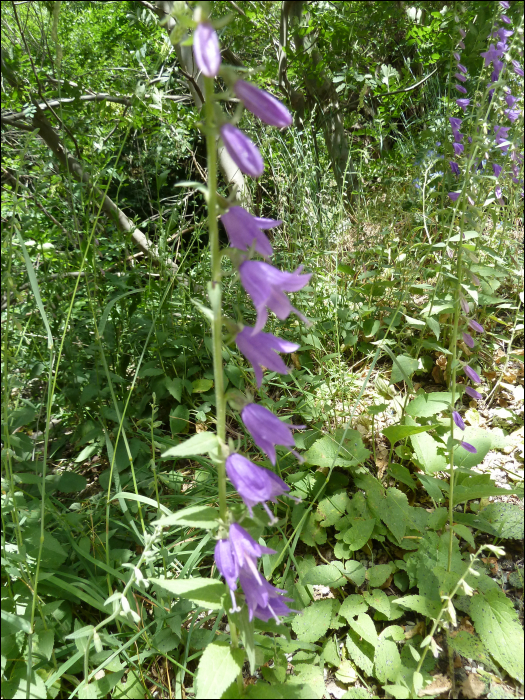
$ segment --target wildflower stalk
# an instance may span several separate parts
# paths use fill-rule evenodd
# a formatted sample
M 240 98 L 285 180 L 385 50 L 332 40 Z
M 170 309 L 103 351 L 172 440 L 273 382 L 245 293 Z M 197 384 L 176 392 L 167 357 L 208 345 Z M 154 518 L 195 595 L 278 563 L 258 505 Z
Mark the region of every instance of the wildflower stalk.
M 214 104 L 214 78 L 204 77 L 205 99 L 206 133 L 208 175 L 207 179 L 208 197 L 207 201 L 208 213 L 208 226 L 210 242 L 211 262 L 211 282 L 209 288 L 210 302 L 213 314 L 212 329 L 213 359 L 216 405 L 216 429 L 219 445 L 217 465 L 219 508 L 221 520 L 225 521 L 227 516 L 226 489 L 226 478 L 224 448 L 226 442 L 225 419 L 226 411 L 224 391 L 222 354 L 222 313 L 221 260 L 219 241 L 217 210 L 217 152 Z

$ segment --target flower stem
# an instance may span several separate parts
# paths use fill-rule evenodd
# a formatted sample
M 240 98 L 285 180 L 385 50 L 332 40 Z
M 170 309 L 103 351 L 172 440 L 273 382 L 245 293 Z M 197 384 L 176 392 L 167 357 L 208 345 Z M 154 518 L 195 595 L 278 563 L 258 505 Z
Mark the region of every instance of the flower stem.
M 226 440 L 225 418 L 226 414 L 223 373 L 222 350 L 222 308 L 221 265 L 217 213 L 217 131 L 215 121 L 214 98 L 214 79 L 204 77 L 205 97 L 206 135 L 208 176 L 207 182 L 208 188 L 208 225 L 210 242 L 211 262 L 211 283 L 209 287 L 209 295 L 213 316 L 212 326 L 213 360 L 216 403 L 216 427 L 219 446 L 217 466 L 219 506 L 220 516 L 224 522 L 227 515 L 226 490 L 226 476 L 224 451 Z

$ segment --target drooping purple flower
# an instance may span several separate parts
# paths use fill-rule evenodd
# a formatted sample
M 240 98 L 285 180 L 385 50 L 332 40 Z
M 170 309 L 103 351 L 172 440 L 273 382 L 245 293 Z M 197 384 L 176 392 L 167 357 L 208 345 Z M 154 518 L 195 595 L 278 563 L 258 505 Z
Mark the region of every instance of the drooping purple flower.
M 453 55 L 453 56 L 456 61 L 460 61 L 461 56 L 460 55 L 458 52 L 454 52 Z
M 491 44 L 486 52 L 480 53 L 480 56 L 484 58 L 484 64 L 486 68 L 490 63 L 500 59 L 503 50 L 495 48 L 494 44 Z
M 465 74 L 468 72 L 466 67 L 463 65 L 459 63 L 457 65 L 458 70 Z
M 265 578 L 261 577 L 260 581 L 255 578 L 250 570 L 242 568 L 239 576 L 241 585 L 245 595 L 246 602 L 248 609 L 250 622 L 254 617 L 266 621 L 273 617 L 278 625 L 280 623 L 279 616 L 283 616 L 295 611 L 290 610 L 285 603 L 292 602 L 293 599 L 280 595 L 286 592 L 271 585 Z
M 474 340 L 470 334 L 466 332 L 462 332 L 462 336 L 465 343 L 469 348 L 473 348 L 475 343 Z
M 458 80 L 462 82 L 466 82 L 467 81 L 467 77 L 460 73 L 455 73 L 454 76 Z
M 451 170 L 455 175 L 459 176 L 460 174 L 460 170 L 459 166 L 453 161 L 450 161 L 449 163 Z
M 301 320 L 308 324 L 308 320 L 296 308 L 292 306 L 285 292 L 296 292 L 308 284 L 312 274 L 301 275 L 302 265 L 294 272 L 287 272 L 281 271 L 267 263 L 249 260 L 242 263 L 239 268 L 239 272 L 242 285 L 252 299 L 257 312 L 257 318 L 253 333 L 258 333 L 263 329 L 268 317 L 267 308 L 273 311 L 280 320 L 284 320 L 293 312 L 297 314 Z
M 462 127 L 461 126 L 463 120 L 459 118 L 453 117 L 449 117 L 449 121 L 453 130 L 458 130 Z
M 508 10 L 510 7 L 510 2 L 507 0 L 499 0 L 499 4 L 503 9 Z
M 465 373 L 473 382 L 477 384 L 481 383 L 481 379 L 479 375 L 467 364 L 465 365 L 464 365 L 463 369 Z
M 496 60 L 493 64 L 493 70 L 491 74 L 491 82 L 495 83 L 499 78 L 501 72 L 503 68 L 503 62 Z
M 459 98 L 457 99 L 456 100 L 456 104 L 466 112 L 466 110 L 471 100 L 468 98 Z
M 463 28 L 459 27 L 458 29 L 460 34 L 462 38 L 463 39 L 464 39 L 466 35 L 466 31 Z
M 459 41 L 457 45 L 458 46 L 462 49 L 465 50 L 465 45 L 463 41 Z
M 499 40 L 501 44 L 506 44 L 506 40 L 515 33 L 514 32 L 513 30 L 505 29 L 504 27 L 500 27 L 496 30 L 495 34 Z M 498 45 L 497 49 L 498 48 L 503 48 Z M 505 49 L 503 50 L 506 50 L 506 46 Z
M 454 422 L 458 428 L 460 428 L 463 432 L 465 429 L 465 424 L 459 412 L 454 410 L 452 413 L 452 415 Z
M 512 60 L 512 63 L 514 71 L 518 76 L 523 77 L 524 77 L 524 71 L 523 69 L 517 60 Z
M 454 87 L 463 94 L 467 94 L 467 90 L 461 85 L 457 84 L 456 83 Z
M 217 568 L 222 576 L 224 577 L 229 588 L 232 602 L 232 608 L 229 612 L 236 612 L 240 611 L 235 599 L 234 592 L 237 588 L 237 579 L 239 575 L 239 566 L 232 549 L 230 539 L 220 539 L 215 546 L 214 557 Z
M 464 150 L 464 145 L 459 143 L 454 142 L 453 145 L 454 152 L 457 157 L 461 156 Z
M 453 128 L 452 130 L 454 138 L 454 142 L 457 143 L 461 143 L 464 136 L 459 130 Z
M 506 153 L 508 149 L 509 144 L 508 137 L 508 133 L 511 127 L 504 127 L 497 125 L 494 127 L 495 137 L 495 141 L 496 145 L 502 147 L 502 153 Z
M 277 521 L 267 505 L 266 501 L 276 502 L 276 497 L 285 493 L 291 489 L 286 483 L 270 470 L 258 466 L 238 453 L 233 453 L 226 460 L 226 470 L 228 477 L 241 497 L 247 507 L 251 517 L 253 517 L 253 507 L 259 503 L 263 505 L 272 523 Z
M 268 257 L 272 255 L 273 251 L 272 247 L 267 237 L 262 230 L 263 228 L 267 229 L 280 225 L 283 221 L 268 219 L 262 219 L 253 216 L 241 206 L 232 206 L 226 213 L 221 216 L 221 220 L 225 227 L 232 247 L 242 250 L 248 250 L 255 245 L 255 251 L 264 257 Z
M 214 29 L 210 23 L 206 22 L 202 22 L 197 27 L 194 33 L 193 40 L 193 49 L 195 60 L 199 69 L 203 75 L 209 78 L 215 78 L 218 74 L 221 62 L 221 57 L 218 38 Z
M 478 322 L 473 319 L 470 319 L 468 324 L 471 329 L 478 333 L 484 333 L 484 329 Z
M 459 192 L 450 192 L 449 194 L 448 192 L 448 197 L 454 202 L 456 202 L 458 199 L 461 193 Z
M 258 544 L 249 534 L 249 533 L 236 523 L 233 523 L 229 529 L 229 539 L 234 557 L 238 565 L 239 569 L 244 568 L 250 569 L 255 577 L 259 580 L 263 579 L 257 569 L 257 559 L 264 554 L 275 554 L 276 551 L 267 547 Z
M 285 375 L 289 372 L 288 368 L 282 359 L 277 353 L 290 353 L 295 351 L 299 348 L 298 344 L 290 342 L 269 333 L 260 332 L 253 334 L 253 327 L 245 326 L 240 333 L 237 334 L 235 341 L 239 350 L 246 357 L 253 367 L 258 387 L 260 387 L 262 382 L 263 377 L 262 366 Z
M 260 404 L 250 403 L 242 410 L 241 415 L 242 420 L 245 426 L 250 433 L 255 443 L 268 457 L 274 466 L 276 462 L 276 454 L 275 445 L 281 445 L 290 448 L 295 447 L 295 441 L 292 433 L 291 428 L 302 429 L 306 426 L 292 426 L 279 420 L 272 412 Z M 301 463 L 305 459 L 292 448 L 291 451 Z
M 482 395 L 473 388 L 469 386 L 465 386 L 465 393 L 466 393 L 473 398 L 479 400 L 482 398 Z
M 252 141 L 240 130 L 229 123 L 225 123 L 220 128 L 220 134 L 229 155 L 242 172 L 254 178 L 261 176 L 264 169 L 264 163 L 261 155 L 258 149 Z
M 521 111 L 519 110 L 509 109 L 505 109 L 504 113 L 511 122 L 512 123 L 518 119 L 520 117 Z
M 494 174 L 496 178 L 499 177 L 500 174 L 502 170 L 502 166 L 496 163 L 493 163 L 492 166 Z
M 460 295 L 460 304 L 462 309 L 465 314 L 468 314 L 470 311 L 469 304 L 468 302 L 463 295 Z
M 503 22 L 507 24 L 511 24 L 512 22 L 510 18 L 506 15 L 505 16 L 504 14 L 500 16 L 500 18 Z
M 243 103 L 245 107 L 262 121 L 267 124 L 280 128 L 289 126 L 292 122 L 292 117 L 289 111 L 279 100 L 269 93 L 239 78 L 235 83 L 233 88 L 236 95 Z
M 507 92 L 505 96 L 505 100 L 508 107 L 512 109 L 514 105 L 518 100 L 518 98 L 514 97 L 511 92 Z
M 477 453 L 477 449 L 472 445 L 471 444 L 464 441 L 463 441 L 460 443 L 461 447 L 462 447 L 469 452 L 475 454 Z

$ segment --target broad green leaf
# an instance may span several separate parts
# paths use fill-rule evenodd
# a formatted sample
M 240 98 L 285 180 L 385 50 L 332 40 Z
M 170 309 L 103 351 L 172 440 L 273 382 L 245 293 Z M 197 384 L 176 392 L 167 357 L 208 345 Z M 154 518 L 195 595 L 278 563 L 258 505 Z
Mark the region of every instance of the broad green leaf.
M 308 570 L 306 574 L 299 580 L 302 585 L 324 585 L 334 588 L 338 588 L 346 585 L 347 580 L 333 564 L 327 565 L 320 565 Z
M 334 562 L 334 566 L 336 566 L 357 586 L 361 586 L 365 580 L 366 570 L 362 564 L 354 560 L 350 560 L 345 563 L 344 568 L 341 562 Z
M 292 628 L 297 635 L 298 639 L 304 642 L 315 642 L 326 634 L 330 624 L 332 613 L 332 600 L 324 599 L 313 603 L 305 609 L 301 615 L 296 615 L 292 621 Z
M 390 383 L 395 384 L 402 381 L 409 383 L 410 382 L 410 378 L 419 367 L 419 361 L 407 355 L 400 355 L 395 358 L 392 368 Z
M 419 524 L 416 518 L 416 514 L 415 509 L 409 506 L 407 496 L 402 492 L 394 488 L 389 488 L 386 494 L 386 498 L 383 503 L 383 508 L 381 518 L 385 524 L 401 544 L 407 529 L 419 530 Z
M 411 610 L 430 618 L 437 618 L 441 607 L 436 601 L 421 595 L 410 595 L 395 600 L 396 604 L 406 609 Z
M 46 477 L 46 484 L 51 483 L 59 491 L 63 493 L 73 493 L 81 491 L 86 487 L 87 481 L 86 477 L 82 476 L 70 471 L 66 471 L 55 474 Z
M 401 660 L 396 643 L 383 637 L 379 639 L 375 650 L 374 661 L 375 671 L 375 675 L 382 684 L 389 680 L 392 681 L 396 680 L 401 667 Z
M 439 447 L 444 448 L 432 436 L 426 433 L 415 434 L 410 436 L 410 440 L 416 456 L 418 465 L 424 470 L 426 474 L 432 474 L 438 471 L 444 471 L 448 469 L 448 462 L 443 452 L 438 452 Z M 412 420 L 408 416 L 407 421 Z M 433 493 L 437 496 L 437 491 Z
M 350 629 L 346 641 L 346 646 L 351 659 L 353 660 L 356 665 L 364 671 L 367 676 L 371 676 L 373 671 L 374 645 L 370 644 L 352 629 Z
M 185 526 L 202 528 L 207 529 L 212 529 L 218 526 L 217 520 L 219 515 L 218 509 L 207 506 L 192 506 L 178 511 L 172 514 L 155 521 L 152 524 L 164 527 L 169 526 Z
M 440 332 L 441 328 L 439 322 L 434 318 L 430 316 L 425 319 L 426 324 L 434 334 L 436 336 L 436 340 L 439 340 Z
M 306 699 L 319 700 L 324 697 L 325 687 L 325 683 L 323 673 L 323 669 L 317 665 L 309 664 L 294 664 L 294 675 L 288 675 L 286 685 L 293 693 L 294 686 L 298 686 L 301 694 L 298 696 Z M 293 697 L 297 697 L 295 694 Z
M 143 292 L 143 288 L 136 288 L 119 295 L 110 300 L 110 301 L 106 306 L 104 310 L 100 319 L 98 330 L 98 335 L 102 337 L 104 334 L 105 327 L 110 313 L 113 307 L 117 302 L 126 297 L 130 295 L 135 294 L 139 292 Z
M 148 579 L 153 585 L 159 587 L 173 596 L 187 599 L 204 608 L 217 610 L 221 608 L 221 599 L 226 591 L 226 585 L 215 579 L 208 579 L 195 577 L 191 579 L 175 579 L 153 578 Z
M 516 612 L 511 601 L 498 589 L 492 589 L 483 594 L 479 594 L 471 598 L 470 605 L 470 615 L 483 644 L 493 657 L 504 669 L 511 676 L 523 684 L 524 677 L 524 640 L 523 631 Z
M 320 516 L 320 523 L 324 528 L 334 525 L 345 513 L 349 500 L 346 489 L 342 489 L 328 496 L 324 497 L 319 503 L 317 507 L 317 512 Z
M 342 683 L 347 685 L 355 682 L 358 678 L 357 673 L 353 664 L 349 660 L 345 659 L 339 666 L 335 673 L 336 678 Z
M 495 486 L 493 482 L 487 483 L 483 483 L 482 479 L 476 476 L 471 476 L 466 479 L 459 485 L 455 487 L 453 501 L 455 505 L 471 500 L 478 499 L 487 498 L 491 496 L 504 495 L 508 495 L 522 492 L 520 488 L 506 489 Z
M 489 667 L 492 665 L 487 651 L 478 636 L 462 629 L 454 635 L 449 634 L 447 638 L 447 644 L 452 650 L 468 659 L 474 659 Z
M 428 418 L 449 409 L 452 400 L 452 396 L 450 392 L 439 392 L 425 393 L 421 390 L 408 405 L 406 409 L 406 414 L 415 418 L 420 417 Z
M 213 387 L 213 381 L 210 379 L 201 378 L 196 380 L 197 381 L 192 382 L 192 392 L 193 394 L 197 393 L 201 393 L 205 392 L 209 390 Z
M 217 437 L 215 433 L 205 431 L 194 435 L 180 444 L 170 448 L 161 455 L 163 459 L 177 457 L 184 457 L 207 454 L 216 450 L 218 445 Z
M 213 642 L 207 646 L 199 661 L 196 677 L 196 698 L 204 700 L 219 698 L 241 672 L 244 659 L 244 650 L 231 647 L 229 640 Z
M 3 638 L 11 634 L 20 631 L 30 634 L 31 626 L 29 620 L 19 615 L 15 615 L 4 610 L 1 610 L 2 631 L 1 632 Z
M 522 540 L 524 536 L 524 514 L 522 509 L 515 505 L 507 503 L 492 503 L 476 514 L 491 525 L 498 536 L 504 539 L 518 539 Z
M 169 418 L 171 431 L 174 435 L 187 433 L 189 428 L 189 411 L 187 407 L 183 405 L 179 405 L 171 411 Z
M 339 615 L 345 617 L 348 621 L 360 613 L 366 612 L 368 605 L 363 596 L 355 594 L 348 595 L 343 602 L 339 611 Z
M 384 615 L 388 619 L 390 616 L 391 608 L 390 599 L 384 591 L 376 588 L 369 592 L 367 591 L 363 594 L 365 601 L 372 607 Z
M 374 529 L 376 522 L 375 518 L 364 520 L 355 521 L 353 526 L 344 532 L 343 537 L 343 541 L 348 544 L 351 551 L 355 551 L 361 549 L 368 541 Z
M 129 669 L 127 673 L 127 677 L 125 682 L 120 681 L 120 682 L 116 684 L 114 692 L 112 696 L 113 700 L 141 700 L 141 698 L 147 697 L 147 693 L 143 685 L 139 673 Z
M 172 379 L 168 377 L 165 377 L 164 383 L 168 391 L 173 398 L 180 403 L 182 396 L 182 379 L 176 378 Z
M 424 426 L 408 425 L 393 425 L 386 428 L 381 432 L 388 438 L 392 445 L 399 441 L 404 439 L 409 436 L 426 432 L 435 428 L 435 425 Z
M 305 454 L 305 459 L 309 464 L 322 467 L 331 467 L 335 461 L 335 466 L 345 467 L 356 466 L 363 463 L 370 456 L 370 451 L 365 448 L 363 444 L 362 437 L 358 431 L 354 430 L 347 430 L 345 439 L 340 447 L 342 433 L 338 440 L 339 430 L 335 437 L 327 435 L 316 441 Z
M 462 524 L 454 523 L 453 528 L 457 536 L 463 538 L 471 547 L 475 549 L 475 542 L 471 531 L 467 526 Z
M 79 463 L 84 461 L 90 457 L 101 448 L 98 443 L 94 444 L 89 444 L 85 446 L 79 454 L 74 460 L 75 463 Z
M 377 640 L 377 632 L 372 618 L 366 613 L 359 613 L 356 619 L 350 619 L 349 623 L 352 629 L 361 637 L 370 644 L 375 647 Z
M 369 567 L 366 573 L 366 578 L 369 582 L 371 587 L 378 587 L 385 583 L 388 578 L 392 572 L 392 564 L 383 564 Z

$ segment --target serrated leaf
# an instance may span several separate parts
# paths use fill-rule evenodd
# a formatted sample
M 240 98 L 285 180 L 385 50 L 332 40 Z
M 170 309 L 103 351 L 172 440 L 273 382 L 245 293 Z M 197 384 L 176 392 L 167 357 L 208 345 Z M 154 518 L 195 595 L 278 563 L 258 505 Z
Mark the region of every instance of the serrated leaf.
M 370 591 L 366 591 L 363 595 L 366 602 L 381 613 L 388 619 L 390 616 L 391 608 L 390 599 L 383 590 L 377 588 Z
M 221 600 L 226 591 L 226 585 L 215 579 L 208 579 L 195 577 L 191 579 L 175 579 L 153 578 L 148 579 L 152 585 L 156 586 L 174 596 L 190 600 L 196 604 L 207 609 L 212 609 L 217 610 L 221 608 Z
M 365 580 L 366 570 L 362 564 L 353 560 L 351 560 L 346 562 L 343 569 L 341 562 L 334 562 L 334 565 L 338 566 L 343 573 L 358 587 L 362 585 Z
M 349 655 L 356 665 L 364 671 L 367 676 L 371 676 L 373 671 L 374 646 L 363 639 L 352 629 L 350 629 L 347 637 L 346 644 Z
M 356 551 L 362 548 L 368 541 L 374 529 L 376 522 L 375 518 L 364 520 L 357 520 L 352 527 L 345 531 L 343 535 L 343 541 L 348 544 L 351 551 Z
M 441 607 L 439 603 L 425 596 L 419 595 L 410 595 L 402 598 L 396 599 L 395 603 L 399 606 L 426 616 L 430 618 L 437 618 Z
M 300 580 L 300 585 L 324 585 L 334 588 L 338 588 L 346 585 L 347 580 L 333 564 L 321 565 L 308 570 L 304 576 Z
M 215 508 L 207 506 L 192 506 L 178 511 L 170 515 L 155 521 L 151 524 L 164 527 L 169 526 L 184 526 L 197 527 L 207 529 L 211 529 L 218 526 L 217 520 L 219 516 L 219 511 Z
M 363 463 L 370 456 L 370 451 L 365 448 L 360 433 L 355 430 L 348 430 L 343 444 L 340 446 L 340 439 L 327 435 L 315 442 L 304 455 L 306 462 L 313 465 L 323 467 L 331 467 L 335 462 L 335 466 L 345 467 L 356 466 Z
M 473 548 L 475 548 L 475 542 L 471 531 L 467 526 L 462 524 L 454 523 L 453 528 L 457 536 L 462 538 Z
M 306 608 L 301 615 L 296 615 L 292 622 L 292 628 L 301 641 L 313 643 L 325 635 L 329 627 L 332 614 L 332 601 L 329 599 L 316 601 Z
M 368 605 L 363 596 L 356 594 L 348 595 L 343 602 L 339 611 L 339 615 L 344 617 L 349 620 L 361 613 L 366 612 L 368 608 Z
M 382 684 L 388 680 L 395 681 L 398 675 L 401 667 L 401 660 L 396 643 L 383 637 L 379 639 L 375 651 L 374 659 L 375 675 Z
M 216 450 L 218 446 L 217 434 L 205 431 L 194 435 L 178 445 L 171 447 L 161 455 L 163 459 L 177 457 L 186 457 L 207 454 Z
M 345 513 L 349 500 L 346 489 L 342 489 L 328 496 L 324 497 L 319 503 L 317 507 L 317 511 L 320 517 L 320 525 L 326 528 L 334 525 L 341 517 Z
M 447 643 L 450 648 L 457 653 L 468 659 L 474 659 L 488 666 L 492 665 L 487 651 L 478 636 L 465 630 L 461 630 L 453 637 L 450 633 L 447 639 Z
M 401 543 L 406 533 L 407 528 L 419 531 L 419 524 L 416 519 L 415 509 L 409 506 L 407 496 L 402 492 L 394 488 L 388 488 L 385 498 L 381 518 L 385 524 L 400 543 Z
M 244 650 L 231 648 L 229 640 L 213 642 L 207 646 L 200 659 L 196 677 L 197 692 L 196 697 L 203 700 L 221 697 L 224 692 L 241 672 L 244 659 Z
M 479 594 L 471 598 L 470 605 L 470 615 L 483 644 L 496 661 L 502 666 L 507 673 L 523 684 L 524 677 L 524 640 L 523 631 L 511 601 L 498 589 L 492 589 L 483 594 Z

